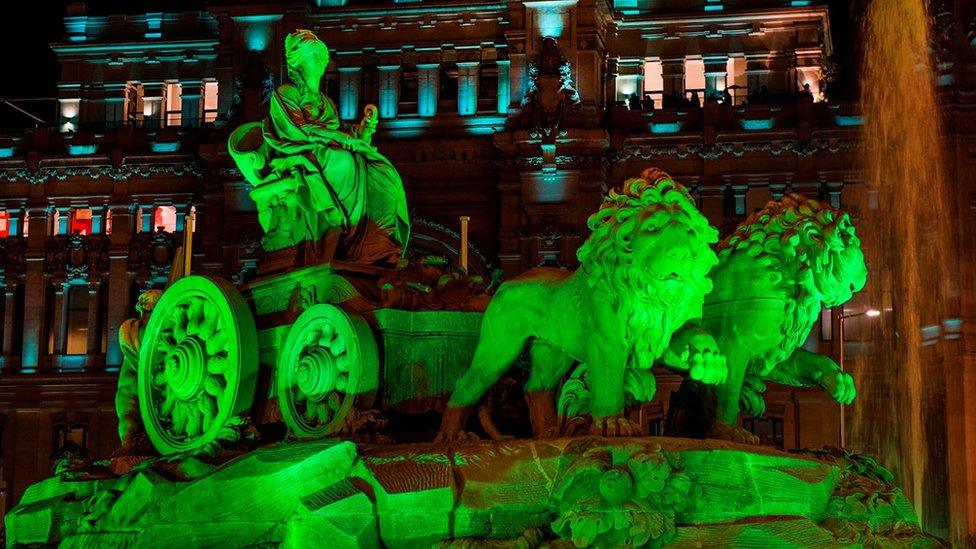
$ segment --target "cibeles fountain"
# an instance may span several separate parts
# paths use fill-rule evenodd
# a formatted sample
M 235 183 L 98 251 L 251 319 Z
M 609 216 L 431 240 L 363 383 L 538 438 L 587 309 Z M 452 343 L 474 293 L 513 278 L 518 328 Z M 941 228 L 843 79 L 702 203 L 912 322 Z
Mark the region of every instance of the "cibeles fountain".
M 736 425 L 740 413 L 762 414 L 764 382 L 821 388 L 842 405 L 855 401 L 855 383 L 832 359 L 801 348 L 823 307 L 841 306 L 866 285 L 868 271 L 850 215 L 793 193 L 769 203 L 721 241 L 683 185 L 653 167 L 611 189 L 588 222 L 589 236 L 578 251 L 579 270 L 536 268 L 494 287 L 439 258 L 410 256 L 410 216 L 397 169 L 370 143 L 378 121 L 372 105 L 354 127 L 342 129 L 332 101 L 317 88 L 330 52 L 312 32 L 296 29 L 284 41 L 289 82 L 271 95 L 269 116 L 233 131 L 227 148 L 252 188 L 267 257 L 255 280 L 239 289 L 227 281 L 175 270 L 167 289 L 140 298 L 140 316 L 122 326 L 125 361 L 119 384 L 120 449 L 106 462 L 62 462 L 56 476 L 32 486 L 6 520 L 8 543 L 78 546 L 204 546 L 465 547 L 940 546 L 920 529 L 916 514 L 885 468 L 871 458 L 831 448 L 787 453 L 764 446 Z M 687 378 L 668 428 L 679 437 L 648 437 L 627 411 L 655 396 L 654 365 Z M 490 393 L 516 368 L 527 372 L 524 390 L 531 436 L 515 437 L 493 419 Z

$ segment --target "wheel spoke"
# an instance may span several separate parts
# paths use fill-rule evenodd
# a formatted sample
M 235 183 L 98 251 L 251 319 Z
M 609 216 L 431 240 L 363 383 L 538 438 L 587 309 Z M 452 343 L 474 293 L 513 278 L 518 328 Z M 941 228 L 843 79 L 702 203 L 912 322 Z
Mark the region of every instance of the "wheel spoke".
M 230 362 L 226 356 L 212 356 L 207 361 L 206 367 L 209 374 L 216 375 L 222 375 L 226 373 L 230 366 Z
M 208 355 L 213 356 L 225 350 L 228 341 L 227 332 L 223 330 L 218 330 L 207 338 L 205 347 Z
M 225 389 L 225 383 L 222 378 L 215 376 L 208 376 L 204 381 L 204 389 L 206 393 L 213 396 L 218 400 L 222 399 Z

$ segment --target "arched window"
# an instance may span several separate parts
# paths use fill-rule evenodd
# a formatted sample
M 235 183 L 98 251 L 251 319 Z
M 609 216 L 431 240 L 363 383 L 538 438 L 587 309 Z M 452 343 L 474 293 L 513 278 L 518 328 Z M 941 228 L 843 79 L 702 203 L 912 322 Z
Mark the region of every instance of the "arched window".
M 89 290 L 87 285 L 72 285 L 68 292 L 66 318 L 66 339 L 65 354 L 72 355 L 82 355 L 87 354 L 87 343 L 89 327 L 88 322 Z

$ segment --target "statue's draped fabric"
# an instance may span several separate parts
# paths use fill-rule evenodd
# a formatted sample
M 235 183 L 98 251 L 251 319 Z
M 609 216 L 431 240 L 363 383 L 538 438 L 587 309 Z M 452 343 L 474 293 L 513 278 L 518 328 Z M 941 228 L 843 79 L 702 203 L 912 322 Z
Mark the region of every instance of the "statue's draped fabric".
M 254 184 L 259 194 L 261 186 L 282 179 L 292 179 L 287 189 L 293 190 L 298 207 L 272 213 L 261 222 L 268 233 L 283 229 L 280 224 L 303 224 L 304 228 L 290 227 L 290 234 L 304 233 L 306 240 L 315 240 L 334 227 L 344 229 L 343 258 L 368 263 L 395 255 L 406 242 L 409 235 L 409 222 L 405 195 L 400 177 L 390 162 L 373 148 L 362 151 L 351 151 L 317 133 L 321 129 L 338 131 L 341 125 L 333 102 L 321 93 L 319 105 L 304 101 L 296 86 L 285 83 L 273 93 L 270 100 L 270 114 L 260 127 L 261 143 L 255 143 L 255 132 L 234 132 L 230 149 L 246 178 Z M 255 197 L 257 202 L 274 203 L 280 196 L 261 200 Z

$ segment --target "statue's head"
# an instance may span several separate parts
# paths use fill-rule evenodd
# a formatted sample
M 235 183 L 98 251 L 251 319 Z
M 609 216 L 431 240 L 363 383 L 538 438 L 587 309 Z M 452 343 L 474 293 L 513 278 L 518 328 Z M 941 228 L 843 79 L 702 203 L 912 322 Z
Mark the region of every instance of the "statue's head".
M 299 85 L 309 82 L 318 82 L 324 74 L 330 60 L 330 55 L 327 46 L 311 31 L 303 29 L 297 29 L 289 34 L 285 40 L 285 55 L 289 79 Z
M 741 253 L 751 257 L 776 256 L 784 277 L 791 277 L 800 284 L 806 278 L 820 296 L 823 307 L 833 307 L 845 303 L 866 285 L 867 268 L 859 240 L 849 214 L 818 201 L 809 200 L 798 194 L 791 194 L 776 201 L 771 201 L 761 210 L 753 214 L 736 229 L 719 247 L 719 256 L 722 261 Z
M 631 310 L 638 310 L 651 323 L 663 321 L 667 325 L 651 328 L 666 332 L 666 338 L 684 322 L 701 314 L 703 298 L 712 288 L 708 273 L 718 261 L 710 245 L 718 241 L 718 233 L 698 210 L 687 190 L 659 169 L 647 169 L 637 178 L 628 179 L 621 187 L 611 190 L 598 211 L 589 218 L 588 225 L 592 232 L 577 254 L 590 286 L 607 289 Z
M 139 296 L 135 308 L 140 318 L 147 318 L 154 308 L 156 304 L 162 295 L 162 291 L 157 289 L 143 291 Z

